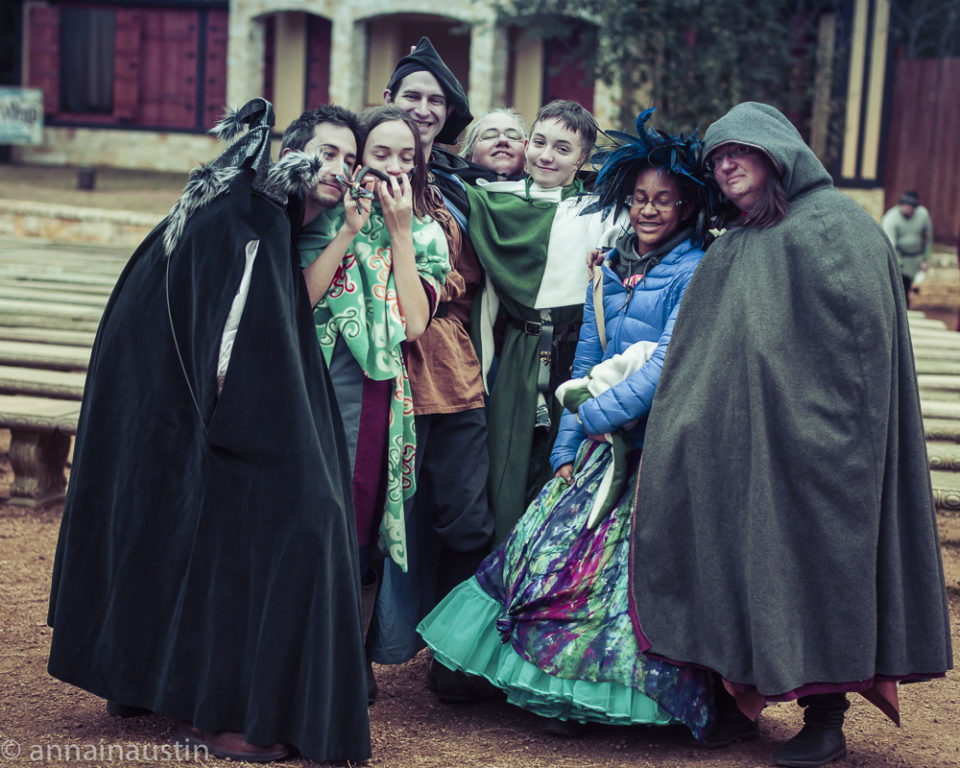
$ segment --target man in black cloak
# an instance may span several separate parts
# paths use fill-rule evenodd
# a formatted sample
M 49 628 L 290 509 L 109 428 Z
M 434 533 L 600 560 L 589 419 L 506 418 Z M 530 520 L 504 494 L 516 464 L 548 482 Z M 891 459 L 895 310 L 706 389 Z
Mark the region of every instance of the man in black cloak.
M 52 675 L 110 700 L 107 711 L 123 716 L 153 712 L 178 720 L 177 739 L 238 760 L 267 761 L 297 752 L 315 761 L 370 757 L 354 526 L 343 434 L 292 242 L 304 209 L 291 204 L 268 173 L 272 106 L 257 98 L 223 125 L 222 135 L 251 125 L 211 166 L 195 171 L 182 199 L 133 254 L 108 301 L 92 352 L 55 563 L 48 621 L 54 630 L 48 668 Z M 343 155 L 356 155 L 356 117 L 344 111 L 336 120 Z M 313 189 L 315 174 L 300 188 Z M 327 145 L 325 159 L 338 157 Z M 287 177 L 286 191 L 298 187 Z
M 745 102 L 711 125 L 705 135 L 704 157 L 725 196 L 737 206 L 724 232 L 709 248 L 684 297 L 648 423 L 640 475 L 631 562 L 632 598 L 642 648 L 662 657 L 711 669 L 724 681 L 717 708 L 733 694 L 744 713 L 755 719 L 766 700 L 800 699 L 806 725 L 773 756 L 777 765 L 812 767 L 846 755 L 843 724 L 847 692 L 860 692 L 899 724 L 897 682 L 942 676 L 952 665 L 949 616 L 907 315 L 897 259 L 884 233 L 859 205 L 833 187 L 831 177 L 788 120 L 772 106 Z M 715 743 L 757 736 L 756 728 L 730 718 Z

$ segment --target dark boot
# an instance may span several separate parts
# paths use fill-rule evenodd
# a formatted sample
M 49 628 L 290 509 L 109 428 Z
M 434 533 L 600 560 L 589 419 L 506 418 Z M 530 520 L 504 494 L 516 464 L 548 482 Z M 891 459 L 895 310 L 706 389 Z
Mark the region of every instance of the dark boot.
M 464 552 L 456 551 L 445 548 L 441 549 L 438 560 L 437 585 L 437 599 L 438 603 L 456 586 L 472 577 L 481 563 L 489 552 L 489 547 L 485 545 L 481 548 Z
M 366 640 L 375 609 L 379 586 L 379 579 L 375 571 L 369 569 L 364 575 L 361 585 L 361 607 L 362 637 Z M 374 674 L 371 659 L 367 655 L 366 662 L 366 683 L 368 698 L 368 705 L 374 704 L 378 695 L 378 688 Z
M 125 705 L 109 699 L 106 703 L 106 711 L 110 716 L 120 718 L 127 718 L 143 716 L 153 714 L 151 710 L 139 707 Z
M 447 704 L 470 704 L 496 697 L 499 691 L 484 678 L 470 675 L 458 670 L 453 670 L 433 659 L 428 670 L 428 688 L 435 692 L 440 702 Z
M 774 753 L 774 761 L 775 765 L 793 768 L 816 768 L 832 761 L 844 758 L 847 754 L 845 738 L 842 730 L 845 710 L 850 706 L 844 693 L 830 693 L 798 698 L 798 704 L 804 708 L 804 726 L 798 734 L 780 746 Z
M 696 742 L 699 746 L 709 749 L 716 749 L 740 742 L 752 741 L 759 738 L 759 727 L 757 723 L 746 716 L 739 708 L 734 697 L 726 691 L 719 676 L 714 674 L 713 684 L 716 716 L 713 727 L 705 736 L 702 741 Z

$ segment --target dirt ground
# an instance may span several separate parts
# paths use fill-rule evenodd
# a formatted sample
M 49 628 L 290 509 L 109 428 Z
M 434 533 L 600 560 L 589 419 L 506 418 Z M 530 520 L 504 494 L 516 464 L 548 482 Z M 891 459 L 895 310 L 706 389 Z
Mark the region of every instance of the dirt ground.
M 382 693 L 371 711 L 373 758 L 366 765 L 389 768 L 578 768 L 585 766 L 752 768 L 769 765 L 773 748 L 799 728 L 799 709 L 791 703 L 770 707 L 760 716 L 761 740 L 713 752 L 693 747 L 683 728 L 596 727 L 580 738 L 557 738 L 540 732 L 536 717 L 497 701 L 470 706 L 446 706 L 437 702 L 425 684 L 428 657 L 423 653 L 407 665 L 375 668 Z M 119 721 L 106 715 L 103 700 L 53 679 L 44 671 L 51 631 L 45 623 L 49 582 L 62 507 L 37 511 L 0 504 L 0 767 L 35 765 L 155 765 L 162 760 L 164 745 L 170 744 L 172 722 L 158 715 Z M 960 673 L 953 671 L 943 680 L 901 688 L 902 728 L 897 728 L 862 698 L 854 697 L 846 729 L 849 755 L 836 766 L 934 768 L 960 767 Z M 948 519 L 942 525 L 954 645 L 960 649 L 960 519 Z M 108 754 L 109 745 L 124 745 L 124 760 L 76 759 L 79 754 Z M 215 767 L 237 764 L 212 758 L 200 762 Z M 287 760 L 281 765 L 310 766 L 310 760 Z
M 563 768 L 630 766 L 638 768 L 757 768 L 770 764 L 774 747 L 800 727 L 799 709 L 791 703 L 769 707 L 760 717 L 761 740 L 714 752 L 693 748 L 683 728 L 596 727 L 579 739 L 563 739 L 541 733 L 535 716 L 494 701 L 468 707 L 440 705 L 425 686 L 428 657 L 423 653 L 407 665 L 376 668 L 381 697 L 371 711 L 373 757 L 366 765 L 381 768 Z M 120 721 L 106 716 L 103 700 L 52 679 L 45 671 L 50 632 L 44 620 L 61 507 L 36 512 L 0 503 L 0 766 L 57 765 L 105 765 L 154 766 L 163 760 L 173 724 L 159 715 Z M 902 727 L 898 728 L 860 697 L 854 697 L 847 724 L 848 758 L 831 765 L 866 768 L 960 768 L 960 673 L 953 671 L 944 680 L 901 688 Z M 100 171 L 94 192 L 77 191 L 75 169 L 33 167 L 26 169 L 0 163 L 0 197 L 160 213 L 167 212 L 186 180 L 185 174 L 144 174 L 140 172 Z M 942 519 L 941 530 L 955 649 L 960 648 L 960 518 Z M 954 327 L 958 293 L 951 284 L 949 302 L 932 290 L 922 290 L 915 304 Z M 5 458 L 7 436 L 0 431 L 0 498 L 4 498 L 11 474 Z M 84 753 L 102 755 L 118 744 L 123 748 L 123 760 L 83 759 Z M 238 764 L 213 758 L 201 762 L 214 768 Z M 311 761 L 291 760 L 278 764 L 305 767 Z M 953 271 L 948 281 L 960 282 Z

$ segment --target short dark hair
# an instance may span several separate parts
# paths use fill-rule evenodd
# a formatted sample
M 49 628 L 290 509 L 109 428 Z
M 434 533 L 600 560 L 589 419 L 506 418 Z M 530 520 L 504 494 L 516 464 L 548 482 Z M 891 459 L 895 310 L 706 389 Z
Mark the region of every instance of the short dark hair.
M 333 125 L 346 127 L 353 133 L 359 148 L 362 144 L 365 136 L 364 127 L 358 115 L 351 111 L 338 105 L 326 104 L 304 112 L 287 127 L 283 134 L 281 142 L 281 151 L 286 149 L 301 150 L 314 138 L 315 127 L 322 123 L 329 123 Z
M 595 143 L 597 132 L 597 124 L 591 113 L 578 103 L 571 100 L 554 100 L 541 107 L 537 114 L 531 129 L 531 135 L 538 122 L 557 118 L 565 127 L 581 136 L 583 140 L 585 152 L 589 154 Z

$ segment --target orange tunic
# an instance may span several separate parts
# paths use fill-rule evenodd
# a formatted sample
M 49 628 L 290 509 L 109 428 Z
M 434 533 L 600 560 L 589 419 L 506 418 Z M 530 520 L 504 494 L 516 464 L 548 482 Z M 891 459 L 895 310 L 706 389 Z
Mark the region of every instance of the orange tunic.
M 456 413 L 483 407 L 484 401 L 479 362 L 466 329 L 473 300 L 483 281 L 483 273 L 470 241 L 464 236 L 460 250 L 455 259 L 451 256 L 451 270 L 442 289 L 441 304 L 446 306 L 447 315 L 433 318 L 424 334 L 409 346 L 406 362 L 416 415 Z

